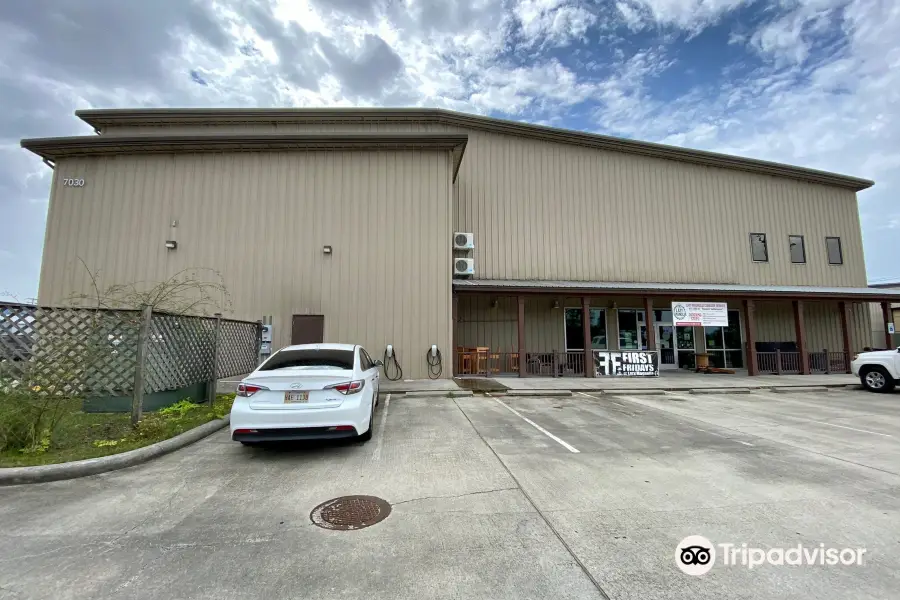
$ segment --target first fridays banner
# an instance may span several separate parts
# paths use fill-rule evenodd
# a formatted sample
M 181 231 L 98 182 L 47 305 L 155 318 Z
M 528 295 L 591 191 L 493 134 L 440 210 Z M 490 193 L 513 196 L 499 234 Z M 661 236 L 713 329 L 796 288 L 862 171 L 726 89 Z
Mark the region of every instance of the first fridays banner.
M 728 327 L 728 308 L 727 303 L 707 302 L 672 302 L 672 310 L 673 326 L 699 326 L 712 327 L 717 326 Z
M 595 372 L 598 377 L 608 376 L 631 377 L 654 377 L 659 375 L 659 354 L 654 351 L 622 351 L 618 352 L 594 351 Z

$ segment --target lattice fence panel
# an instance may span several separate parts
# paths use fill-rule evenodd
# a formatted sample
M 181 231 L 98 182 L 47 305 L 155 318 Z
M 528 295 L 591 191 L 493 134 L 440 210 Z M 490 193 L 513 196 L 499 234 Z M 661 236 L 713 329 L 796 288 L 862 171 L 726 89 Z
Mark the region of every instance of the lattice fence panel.
M 176 389 L 211 379 L 213 374 L 213 356 L 215 344 L 215 319 L 199 317 L 180 316 L 154 312 L 151 322 L 150 334 L 147 344 L 147 356 L 144 392 L 156 392 Z
M 37 387 L 46 394 L 84 397 L 89 396 L 130 394 L 133 383 L 140 312 L 45 307 L 17 304 L 0 304 L 0 388 L 12 389 L 20 386 Z
M 252 371 L 258 366 L 260 337 L 261 331 L 258 323 L 222 319 L 220 327 L 220 338 L 216 379 L 246 374 Z

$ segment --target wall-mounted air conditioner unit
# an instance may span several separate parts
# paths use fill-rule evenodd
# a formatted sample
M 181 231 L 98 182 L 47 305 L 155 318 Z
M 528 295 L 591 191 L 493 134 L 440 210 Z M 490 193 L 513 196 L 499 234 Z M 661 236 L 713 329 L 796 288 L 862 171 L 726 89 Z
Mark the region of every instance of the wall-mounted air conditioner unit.
M 474 275 L 474 259 L 468 258 L 455 258 L 453 261 L 453 271 L 455 276 L 470 275 Z
M 453 244 L 454 249 L 461 250 L 465 250 L 474 249 L 474 233 L 458 232 L 454 233 Z

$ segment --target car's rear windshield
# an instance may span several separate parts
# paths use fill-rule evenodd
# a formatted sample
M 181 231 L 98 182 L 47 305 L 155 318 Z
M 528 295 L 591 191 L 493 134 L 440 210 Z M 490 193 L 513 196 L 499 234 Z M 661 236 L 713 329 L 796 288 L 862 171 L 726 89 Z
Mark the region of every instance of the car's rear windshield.
M 307 368 L 312 369 L 335 368 L 353 370 L 354 352 L 350 350 L 322 349 L 304 349 L 302 350 L 281 350 L 274 355 L 259 369 L 266 371 L 287 368 Z

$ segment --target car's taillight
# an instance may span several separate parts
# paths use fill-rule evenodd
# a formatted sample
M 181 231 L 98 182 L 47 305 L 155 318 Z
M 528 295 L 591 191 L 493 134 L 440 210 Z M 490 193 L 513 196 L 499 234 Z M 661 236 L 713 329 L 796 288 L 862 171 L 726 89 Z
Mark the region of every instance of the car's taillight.
M 354 394 L 360 392 L 364 387 L 364 380 L 357 380 L 328 386 L 324 389 L 333 389 L 345 395 Z
M 257 392 L 262 390 L 266 390 L 270 389 L 263 386 L 256 385 L 240 383 L 237 388 L 236 396 L 249 397 L 253 395 Z

